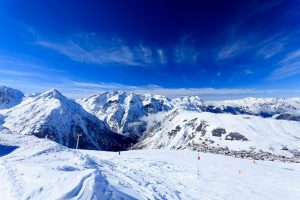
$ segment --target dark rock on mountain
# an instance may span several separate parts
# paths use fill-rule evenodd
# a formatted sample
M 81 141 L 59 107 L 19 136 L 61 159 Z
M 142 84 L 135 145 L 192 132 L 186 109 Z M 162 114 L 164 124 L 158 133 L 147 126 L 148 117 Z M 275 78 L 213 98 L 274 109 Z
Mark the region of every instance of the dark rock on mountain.
M 226 134 L 226 130 L 223 128 L 217 128 L 212 131 L 212 135 L 216 137 L 220 137 L 224 134 Z
M 235 140 L 248 141 L 248 139 L 246 137 L 239 133 L 235 132 L 230 132 L 227 136 L 226 134 L 225 140 Z

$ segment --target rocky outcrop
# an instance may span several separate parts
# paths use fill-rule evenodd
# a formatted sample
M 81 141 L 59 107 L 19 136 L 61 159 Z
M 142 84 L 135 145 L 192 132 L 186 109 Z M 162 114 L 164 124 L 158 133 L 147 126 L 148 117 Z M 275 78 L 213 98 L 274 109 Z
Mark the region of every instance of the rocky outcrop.
M 225 140 L 233 140 L 244 141 L 248 141 L 248 139 L 246 137 L 239 133 L 235 132 L 230 132 L 227 136 L 226 134 Z
M 213 129 L 212 134 L 212 136 L 219 137 L 220 137 L 224 134 L 226 134 L 226 130 L 223 128 L 215 128 L 217 129 Z

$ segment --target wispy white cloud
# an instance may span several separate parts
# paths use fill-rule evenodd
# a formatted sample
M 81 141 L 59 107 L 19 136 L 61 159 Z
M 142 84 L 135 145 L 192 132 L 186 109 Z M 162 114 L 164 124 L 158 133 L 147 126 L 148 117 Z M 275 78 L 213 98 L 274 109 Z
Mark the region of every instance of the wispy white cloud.
M 246 69 L 245 72 L 246 75 L 249 75 L 255 73 L 250 69 Z
M 263 57 L 264 59 L 268 59 L 282 52 L 288 47 L 290 46 L 290 44 L 299 38 L 299 30 L 295 30 L 297 31 L 287 32 L 283 31 L 274 35 L 272 35 L 266 38 L 265 39 L 258 43 L 253 47 L 256 47 L 256 55 L 259 56 Z
M 251 34 L 244 36 L 243 35 L 241 39 L 237 34 L 237 40 L 228 45 L 224 45 L 217 53 L 215 60 L 218 64 L 223 64 L 223 61 L 225 61 L 233 59 L 238 58 L 237 64 L 233 62 L 235 68 L 229 81 L 240 80 L 246 76 L 251 75 L 255 73 L 259 75 L 268 71 L 272 71 L 271 74 L 266 76 L 265 80 L 272 81 L 283 79 L 292 76 L 296 75 L 300 73 L 299 64 L 297 61 L 300 61 L 300 50 L 291 53 L 287 55 L 282 59 L 276 63 L 276 60 L 281 57 L 293 46 L 293 42 L 298 41 L 299 37 L 300 29 L 289 32 L 283 31 L 279 33 L 271 34 L 266 37 L 262 37 L 259 33 Z M 249 69 L 249 63 L 252 66 Z M 239 59 L 241 57 L 246 59 Z M 274 67 L 276 68 L 274 71 Z
M 112 83 L 95 83 L 79 82 L 73 81 L 75 82 L 70 82 L 70 85 L 81 88 L 94 88 L 104 90 L 134 90 L 140 88 L 136 86 L 122 85 L 124 84 Z
M 141 43 L 133 45 L 129 45 L 124 41 L 119 38 L 106 38 L 102 36 L 95 34 L 79 34 L 64 40 L 57 42 L 46 40 L 39 39 L 34 44 L 54 50 L 68 57 L 73 60 L 85 63 L 94 64 L 118 64 L 134 66 L 164 65 L 166 60 L 164 52 L 162 49 L 152 48 Z
M 194 65 L 197 64 L 199 57 L 203 51 L 203 50 L 196 45 L 196 41 L 194 38 L 192 33 L 187 35 L 186 35 L 181 38 L 180 38 L 179 42 L 177 42 L 173 48 L 173 56 L 174 62 L 179 63 L 186 63 Z
M 297 50 L 288 54 L 282 61 L 279 62 L 281 63 L 290 63 L 294 61 L 299 59 L 300 57 L 300 49 L 298 50 Z
M 274 56 L 284 50 L 287 43 L 287 42 L 280 39 L 277 40 L 279 41 L 267 41 L 260 45 L 257 49 L 256 55 L 259 56 L 263 57 L 264 59 L 268 59 Z
M 159 62 L 164 65 L 167 64 L 168 60 L 167 61 L 167 56 L 164 50 L 162 49 L 157 49 L 158 59 L 159 57 Z
M 246 50 L 250 48 L 249 43 L 246 41 L 235 41 L 233 43 L 221 48 L 218 53 L 217 56 L 217 60 L 222 60 L 230 58 L 232 58 L 241 54 Z
M 61 73 L 65 72 L 65 70 L 63 70 L 47 66 L 43 65 L 43 64 L 38 63 L 41 62 L 40 60 L 35 58 L 18 55 L 13 56 L 11 55 L 0 55 L 0 69 L 6 69 L 4 70 L 10 69 L 8 70 L 15 69 L 22 69 L 20 70 L 25 72 L 23 73 L 28 73 L 28 71 L 33 70 L 46 72 L 50 72 Z
M 283 1 L 279 0 L 273 0 L 275 1 L 270 1 L 266 2 L 263 4 L 262 5 L 260 1 L 251 1 L 247 2 L 243 8 L 240 8 L 237 17 L 237 22 L 233 25 L 234 27 L 235 28 L 240 26 L 244 24 L 249 20 L 253 19 L 255 17 L 260 16 L 271 10 L 273 8 L 283 3 Z
M 271 73 L 271 74 L 267 79 L 267 80 L 272 81 L 274 81 L 290 77 L 295 75 L 300 74 L 300 61 L 298 61 L 291 64 L 286 65 L 282 65 Z
M 268 59 L 281 52 L 285 49 L 286 45 L 293 40 L 294 33 L 288 34 L 281 33 L 281 34 L 272 35 L 261 40 L 262 35 L 258 34 L 250 34 L 247 36 L 243 36 L 241 39 L 240 36 L 234 36 L 238 39 L 226 43 L 229 43 L 224 45 L 217 51 L 216 61 L 221 61 L 227 59 L 231 59 L 237 57 L 246 53 L 249 53 L 249 56 L 255 56 L 260 57 L 264 59 Z
M 224 44 L 221 44 L 221 48 L 217 48 L 216 60 L 230 59 L 243 54 L 247 53 L 248 57 L 253 56 L 251 57 L 258 56 L 254 59 L 260 58 L 265 59 L 269 59 L 281 53 L 292 45 L 289 44 L 293 42 L 297 39 L 299 39 L 299 29 L 287 29 L 290 27 L 287 27 L 279 32 L 274 30 L 274 24 L 270 23 L 269 25 L 267 24 L 262 28 L 256 28 L 250 29 L 246 32 L 241 32 L 248 28 L 247 26 L 249 21 L 257 20 L 264 15 L 269 12 L 273 12 L 273 7 L 278 7 L 284 3 L 280 0 L 267 2 L 262 5 L 257 1 L 252 1 L 248 3 L 245 7 L 241 7 L 236 16 L 236 20 L 229 24 L 227 30 L 226 30 L 220 34 L 224 34 Z M 279 20 L 290 15 L 297 13 L 296 10 L 292 10 L 291 8 L 283 12 L 279 15 L 274 17 L 274 21 Z M 256 25 L 259 27 L 259 24 Z
M 6 70 L 0 69 L 0 74 L 8 75 L 19 76 L 25 76 L 32 77 L 38 75 L 36 74 L 25 72 L 14 70 Z
M 300 74 L 300 50 L 296 50 L 296 51 L 290 53 L 286 55 L 284 59 L 283 59 L 278 63 L 278 67 L 271 73 L 267 79 L 267 80 L 272 81 L 274 81 L 287 78 L 295 75 Z
M 2 82 L 7 82 L 5 81 L 17 83 L 18 82 L 34 82 L 38 80 L 46 82 L 53 82 L 53 80 L 64 80 L 66 76 L 66 71 L 51 67 L 40 64 L 38 59 L 33 58 L 19 55 L 11 56 L 13 55 L 0 55 L 0 75 Z M 38 86 L 33 86 L 34 89 Z

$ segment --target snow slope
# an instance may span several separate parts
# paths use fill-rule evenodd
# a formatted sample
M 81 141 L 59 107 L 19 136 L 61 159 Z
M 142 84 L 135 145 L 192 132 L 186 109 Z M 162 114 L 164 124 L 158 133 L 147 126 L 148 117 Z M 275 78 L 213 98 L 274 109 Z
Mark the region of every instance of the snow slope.
M 3 86 L 0 86 L 0 109 L 7 109 L 12 107 L 20 103 L 22 100 L 24 96 L 24 95 L 21 91 L 7 87 Z
M 256 164 L 249 160 L 204 153 L 200 154 L 202 160 L 197 161 L 197 152 L 185 150 L 152 150 L 130 151 L 118 153 L 69 149 L 49 140 L 41 139 L 32 136 L 15 134 L 0 134 L 0 199 L 36 199 L 40 200 L 47 199 L 99 199 L 103 200 L 114 199 L 185 199 L 189 200 L 196 199 L 226 199 L 231 200 L 240 199 L 296 199 L 300 199 L 300 190 L 299 186 L 300 174 L 300 165 L 292 163 L 257 161 Z
M 128 196 L 111 188 L 104 175 L 102 175 L 98 165 L 87 155 L 74 150 L 69 149 L 49 140 L 43 139 L 39 139 L 33 136 L 22 136 L 18 134 L 0 134 L 0 151 L 2 155 L 0 153 L 0 173 L 1 177 L 0 184 L 0 199 L 36 199 L 40 200 L 45 199 L 118 199 Z
M 204 147 L 208 146 L 217 148 L 222 147 L 231 150 L 239 151 L 244 150 L 257 152 L 261 150 L 269 153 L 291 157 L 294 157 L 291 151 L 300 156 L 300 123 L 292 121 L 280 120 L 269 118 L 262 118 L 257 116 L 245 115 L 218 114 L 206 112 L 199 113 L 180 110 L 173 110 L 162 114 L 158 114 L 150 116 L 144 119 L 148 124 L 145 134 L 135 146 L 138 148 L 164 148 L 183 149 L 187 148 L 192 149 L 196 149 L 201 146 Z M 218 133 L 215 129 L 224 130 L 224 133 Z M 238 137 L 234 139 L 232 133 L 237 133 Z M 283 147 L 287 147 L 289 150 L 283 150 Z
M 107 123 L 111 130 L 120 134 L 129 136 L 135 139 L 139 137 L 144 128 L 144 123 L 141 123 L 140 118 L 151 114 L 160 112 L 161 111 L 170 110 L 172 107 L 170 103 L 170 100 L 165 97 L 158 95 L 139 94 L 115 91 L 117 92 L 106 92 L 102 94 L 93 96 L 89 98 L 77 100 L 77 102 L 83 106 L 87 111 L 96 116 Z
M 99 119 L 85 111 L 81 106 L 72 100 L 66 98 L 56 90 L 52 89 L 38 96 L 26 99 L 20 104 L 2 113 L 3 126 L 9 129 L 14 133 L 23 135 L 30 134 L 43 138 L 48 138 L 53 140 L 68 147 L 74 148 L 76 144 L 76 133 L 82 133 L 83 135 L 80 139 L 79 148 L 92 149 L 112 149 L 107 144 L 113 145 L 122 144 L 126 144 L 127 142 L 124 137 L 121 136 L 110 131 L 104 122 L 100 121 Z

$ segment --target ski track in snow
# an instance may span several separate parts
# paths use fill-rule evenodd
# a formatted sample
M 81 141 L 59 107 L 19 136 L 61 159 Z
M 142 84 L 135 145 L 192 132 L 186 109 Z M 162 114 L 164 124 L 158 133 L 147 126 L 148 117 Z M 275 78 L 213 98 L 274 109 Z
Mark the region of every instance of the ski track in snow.
M 0 199 L 36 199 L 40 200 L 45 199 L 131 199 L 189 199 L 268 199 L 300 199 L 300 164 L 259 161 L 255 164 L 250 160 L 240 159 L 218 155 L 200 153 L 201 161 L 197 161 L 197 152 L 185 150 L 147 150 L 120 152 L 110 152 L 68 149 L 49 140 L 36 138 L 32 136 L 22 136 L 14 134 L 0 134 L 0 144 L 7 146 L 19 146 L 13 151 L 0 157 Z M 197 165 L 199 165 L 199 175 L 197 171 Z

